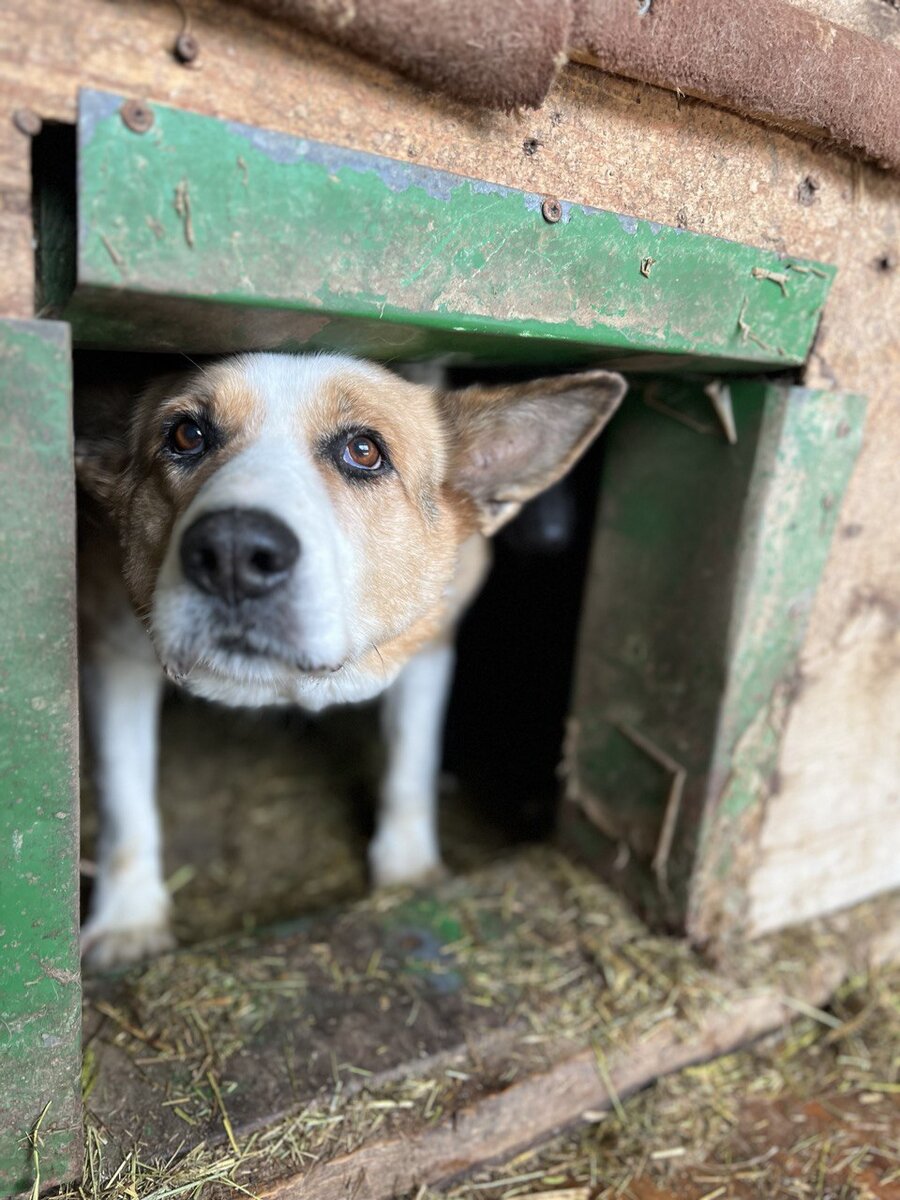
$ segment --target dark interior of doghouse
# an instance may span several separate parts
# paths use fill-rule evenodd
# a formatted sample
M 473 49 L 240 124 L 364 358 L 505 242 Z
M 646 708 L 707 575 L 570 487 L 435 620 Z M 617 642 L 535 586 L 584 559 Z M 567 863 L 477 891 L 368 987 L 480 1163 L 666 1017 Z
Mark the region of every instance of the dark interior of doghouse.
M 161 730 L 159 795 L 165 831 L 166 873 L 174 895 L 176 929 L 184 942 L 275 924 L 361 897 L 367 890 L 366 844 L 372 829 L 381 759 L 377 703 L 335 709 L 313 717 L 296 710 L 227 710 L 172 691 L 165 698 Z M 533 502 L 495 538 L 492 572 L 459 631 L 457 669 L 446 725 L 441 793 L 441 840 L 446 865 L 454 874 L 482 866 L 516 843 L 548 839 L 553 833 L 560 786 L 558 771 L 575 659 L 578 619 L 603 455 L 602 438 L 568 478 Z M 184 359 L 93 351 L 76 352 L 76 428 L 83 419 L 77 397 L 113 377 L 136 389 L 149 373 L 190 367 Z M 83 906 L 88 898 L 96 823 L 91 794 L 90 757 L 86 747 L 83 759 Z M 497 382 L 527 376 L 511 369 L 457 369 L 450 372 L 448 383 Z

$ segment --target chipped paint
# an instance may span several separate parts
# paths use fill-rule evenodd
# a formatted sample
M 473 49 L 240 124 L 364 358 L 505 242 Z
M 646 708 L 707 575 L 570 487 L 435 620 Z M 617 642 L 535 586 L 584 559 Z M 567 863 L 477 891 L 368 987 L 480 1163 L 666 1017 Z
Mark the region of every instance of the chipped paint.
M 81 1149 L 77 832 L 78 826 L 74 560 L 75 546 L 71 406 L 71 353 L 67 327 L 59 323 L 2 321 L 0 327 L 3 387 L 0 391 L 0 499 L 3 516 L 3 554 L 0 569 L 0 660 L 3 664 L 0 710 L 0 874 L 2 885 L 0 947 L 0 1196 L 28 1190 L 32 1183 L 28 1136 L 49 1100 L 53 1111 L 42 1129 L 41 1178 L 45 1185 L 77 1175 Z
M 614 839 L 597 851 L 602 869 L 612 868 L 617 840 L 629 847 L 630 861 L 615 877 L 649 910 L 702 939 L 739 928 L 746 914 L 748 881 L 787 723 L 800 687 L 799 658 L 845 492 L 862 440 L 866 402 L 859 397 L 742 381 L 730 383 L 734 440 L 730 442 L 702 384 L 667 380 L 635 387 L 608 432 L 603 487 L 580 631 L 579 663 L 567 764 L 572 810 Z M 631 727 L 676 758 L 688 775 L 667 861 L 669 890 L 660 889 L 651 869 L 665 830 L 669 790 L 666 780 L 621 732 Z
M 545 196 L 378 156 L 155 105 L 151 133 L 136 138 L 118 117 L 118 98 L 83 91 L 81 101 L 78 287 L 65 313 L 83 344 L 209 351 L 249 348 L 337 347 L 376 357 L 452 355 L 454 361 L 520 359 L 525 339 L 529 362 L 595 360 L 654 352 L 678 360 L 713 360 L 720 371 L 804 361 L 833 272 L 825 266 L 793 280 L 789 299 L 769 287 L 753 289 L 744 318 L 757 338 L 744 338 L 731 313 L 741 312 L 751 266 L 774 271 L 782 264 L 773 253 L 561 200 L 561 221 L 548 223 L 540 213 Z M 184 205 L 174 212 L 171 197 L 190 195 L 190 228 Z M 640 262 L 654 259 L 652 280 L 641 277 Z M 329 322 L 315 329 L 307 323 L 311 312 Z

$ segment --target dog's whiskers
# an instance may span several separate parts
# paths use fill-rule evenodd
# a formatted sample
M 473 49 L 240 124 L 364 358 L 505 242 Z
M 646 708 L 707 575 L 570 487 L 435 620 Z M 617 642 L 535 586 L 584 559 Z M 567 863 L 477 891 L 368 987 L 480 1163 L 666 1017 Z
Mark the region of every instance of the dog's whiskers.
M 383 658 L 377 646 L 373 643 L 371 643 L 371 647 L 377 656 L 380 662 L 382 671 L 382 677 L 386 679 L 387 675 L 386 665 Z
M 199 371 L 201 375 L 207 378 L 210 378 L 210 373 L 200 364 L 183 351 L 179 351 L 179 354 L 189 362 L 195 369 Z

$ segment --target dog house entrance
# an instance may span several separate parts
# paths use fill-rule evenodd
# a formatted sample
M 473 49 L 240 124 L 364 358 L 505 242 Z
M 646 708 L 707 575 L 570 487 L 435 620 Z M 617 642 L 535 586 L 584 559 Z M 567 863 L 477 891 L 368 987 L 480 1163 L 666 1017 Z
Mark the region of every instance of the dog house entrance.
M 203 1140 L 207 1148 L 179 1160 L 187 1189 L 202 1174 L 254 1184 L 291 1175 L 281 1196 L 390 1197 L 515 1149 L 730 1039 L 748 990 L 708 971 L 683 943 L 646 931 L 626 904 L 573 860 L 545 843 L 489 863 L 514 839 L 548 834 L 560 789 L 554 770 L 568 713 L 566 837 L 658 921 L 678 926 L 730 908 L 716 889 L 738 824 L 717 822 L 707 785 L 745 727 L 755 694 L 789 675 L 805 626 L 802 605 L 779 631 L 773 651 L 734 697 L 720 685 L 735 652 L 761 662 L 758 623 L 767 586 L 783 597 L 815 588 L 861 431 L 862 403 L 741 377 L 801 366 L 808 352 L 832 269 L 566 202 L 544 211 L 545 198 L 153 105 L 150 127 L 139 134 L 122 120 L 123 97 L 84 93 L 78 127 L 77 237 L 72 173 L 36 153 L 44 312 L 70 323 L 83 374 L 110 365 L 108 355 L 332 347 L 383 360 L 438 360 L 452 373 L 543 372 L 591 362 L 630 372 L 634 392 L 614 437 L 585 460 L 567 487 L 524 515 L 500 545 L 494 578 L 461 634 L 461 669 L 447 731 L 446 766 L 479 807 L 456 839 L 456 798 L 447 797 L 448 860 L 463 872 L 427 891 L 369 896 L 340 912 L 313 913 L 364 893 L 365 792 L 375 774 L 365 713 L 338 712 L 310 739 L 297 716 L 196 713 L 193 702 L 173 703 L 164 722 L 163 784 L 177 841 L 169 879 L 186 915 L 181 933 L 209 939 L 119 978 L 86 982 L 84 1096 L 107 1162 L 165 1161 Z M 781 501 L 779 463 L 797 454 L 811 487 L 762 557 L 758 522 Z M 696 741 L 677 747 L 678 676 L 688 682 L 703 661 Z M 783 1010 L 763 967 L 742 1037 L 769 1026 Z M 729 446 L 705 388 L 734 401 L 738 442 Z M 825 994 L 797 962 L 787 987 L 815 1004 Z M 744 744 L 747 779 L 771 763 L 772 744 Z M 47 1067 L 51 1098 L 74 1086 L 70 1063 Z M 686 1034 L 676 1013 L 698 986 L 706 998 Z M 43 1178 L 73 1174 L 77 1136 L 69 1129 L 66 1155 Z M 691 609 L 688 638 L 664 615 L 668 600 Z M 793 562 L 798 536 L 814 527 L 816 552 Z M 688 775 L 674 811 L 671 761 Z M 702 897 L 691 892 L 692 869 L 710 866 Z M 709 633 L 711 652 L 698 660 L 696 637 Z M 251 857 L 236 832 L 243 827 L 257 840 Z M 712 580 L 704 556 L 714 550 L 722 568 Z M 307 916 L 272 931 L 272 922 L 305 910 Z M 736 646 L 733 613 L 749 617 Z M 26 1135 L 38 1113 L 15 1115 Z M 30 1187 L 28 1161 L 12 1179 Z

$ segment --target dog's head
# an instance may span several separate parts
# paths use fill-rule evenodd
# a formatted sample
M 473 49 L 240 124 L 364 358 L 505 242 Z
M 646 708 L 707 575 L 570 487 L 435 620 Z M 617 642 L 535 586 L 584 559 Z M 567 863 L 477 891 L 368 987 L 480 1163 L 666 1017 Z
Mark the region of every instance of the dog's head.
M 127 585 L 136 611 L 144 617 L 165 670 L 197 693 L 239 704 L 289 700 L 311 705 L 375 694 L 419 647 L 441 632 L 463 544 L 474 535 L 490 535 L 571 467 L 616 409 L 626 387 L 620 376 L 598 370 L 513 386 L 445 392 L 405 381 L 378 366 L 337 355 L 250 354 L 155 383 L 145 392 L 120 430 L 106 428 L 104 440 L 79 444 L 79 480 L 109 511 L 118 529 Z

